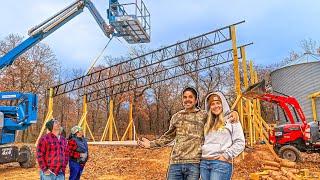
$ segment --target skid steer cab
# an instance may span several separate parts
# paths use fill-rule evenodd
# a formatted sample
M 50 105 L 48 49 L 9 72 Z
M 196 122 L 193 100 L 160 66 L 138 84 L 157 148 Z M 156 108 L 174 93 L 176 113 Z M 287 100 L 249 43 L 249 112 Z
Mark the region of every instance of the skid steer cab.
M 319 129 L 319 122 L 310 122 L 306 124 L 297 122 L 294 124 L 289 123 L 277 126 L 271 131 L 269 137 L 269 141 L 273 144 L 275 152 L 282 158 L 287 159 L 291 161 L 300 161 L 302 160 L 301 156 L 301 152 L 314 153 L 320 153 Z
M 320 139 L 319 132 L 320 128 L 319 122 L 308 122 L 298 101 L 293 97 L 278 93 L 282 95 L 276 95 L 271 93 L 267 93 L 266 90 L 265 81 L 264 80 L 251 86 L 243 93 L 246 98 L 255 98 L 276 104 L 283 112 L 285 120 L 281 120 L 281 122 L 287 122 L 284 124 L 278 125 L 273 128 L 269 134 L 269 141 L 273 146 L 276 153 L 282 158 L 287 159 L 291 161 L 302 161 L 301 152 L 314 153 L 320 153 Z
M 35 158 L 31 146 L 21 145 L 23 146 L 18 146 L 10 143 L 15 143 L 16 132 L 19 130 L 25 130 L 31 125 L 37 122 L 37 96 L 31 93 L 11 92 L 0 92 L 0 164 L 8 163 L 13 162 L 19 162 L 20 166 L 26 168 L 34 167 L 35 163 Z

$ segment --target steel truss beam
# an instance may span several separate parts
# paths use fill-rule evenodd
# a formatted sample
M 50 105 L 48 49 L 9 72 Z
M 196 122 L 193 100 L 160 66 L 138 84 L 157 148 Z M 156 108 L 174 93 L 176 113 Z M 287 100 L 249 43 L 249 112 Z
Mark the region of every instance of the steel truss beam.
M 113 83 L 118 83 L 124 82 L 124 79 L 131 76 L 132 77 L 137 74 L 144 75 L 148 75 L 150 70 L 157 70 L 152 73 L 162 73 L 167 66 L 173 66 L 174 64 L 178 64 L 181 59 L 189 59 L 193 57 L 198 57 L 198 59 L 207 59 L 212 56 L 213 57 L 214 48 L 215 46 L 231 40 L 231 26 L 234 26 L 243 23 L 244 21 L 236 23 L 198 36 L 197 36 L 184 41 L 180 42 L 174 44 L 125 61 L 91 73 L 87 75 L 71 80 L 53 87 L 53 96 L 57 96 L 77 90 L 81 90 L 83 94 L 92 93 L 93 89 L 105 87 L 108 82 L 110 88 Z
M 137 89 L 146 87 L 165 81 L 185 75 L 200 71 L 223 64 L 233 61 L 233 49 L 229 49 L 218 53 L 206 54 L 207 55 L 199 58 L 195 57 L 192 59 L 184 60 L 186 59 L 180 59 L 180 61 L 171 65 L 167 67 L 163 66 L 156 68 L 155 71 L 147 72 L 143 74 L 137 74 L 121 79 L 117 82 L 112 82 L 102 88 L 96 87 L 97 89 L 85 93 L 87 97 L 87 101 L 90 102 L 94 101 L 115 95 L 123 93 Z M 238 49 L 253 44 L 251 43 L 238 47 Z

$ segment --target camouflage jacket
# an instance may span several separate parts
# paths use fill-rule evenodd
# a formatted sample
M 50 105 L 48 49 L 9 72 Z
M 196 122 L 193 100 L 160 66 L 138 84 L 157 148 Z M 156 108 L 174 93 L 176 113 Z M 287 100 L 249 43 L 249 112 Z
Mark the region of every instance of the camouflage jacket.
M 204 135 L 204 125 L 206 121 L 207 115 L 205 111 L 198 109 L 193 110 L 195 111 L 189 112 L 182 110 L 173 115 L 170 124 L 169 129 L 158 139 L 151 141 L 151 147 L 161 147 L 166 145 L 175 140 L 175 143 L 171 155 L 170 164 L 193 163 L 199 163 L 201 156 L 201 147 L 203 143 Z

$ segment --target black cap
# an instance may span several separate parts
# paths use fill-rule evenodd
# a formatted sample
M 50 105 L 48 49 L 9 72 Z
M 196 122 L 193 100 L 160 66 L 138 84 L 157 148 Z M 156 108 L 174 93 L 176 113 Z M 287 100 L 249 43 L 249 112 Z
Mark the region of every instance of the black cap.
M 46 128 L 51 132 L 52 132 L 53 126 L 55 121 L 56 120 L 53 119 L 49 120 L 46 124 Z

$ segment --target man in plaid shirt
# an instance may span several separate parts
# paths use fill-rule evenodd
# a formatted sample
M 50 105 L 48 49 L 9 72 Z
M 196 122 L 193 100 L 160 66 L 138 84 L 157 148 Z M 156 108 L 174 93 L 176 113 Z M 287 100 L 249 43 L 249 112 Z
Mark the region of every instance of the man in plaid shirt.
M 69 155 L 67 142 L 64 137 L 60 135 L 61 130 L 61 126 L 59 122 L 53 119 L 46 123 L 46 126 L 49 132 L 45 135 L 41 137 L 37 146 L 37 159 L 40 169 L 40 180 L 65 180 L 65 171 L 68 161 Z

